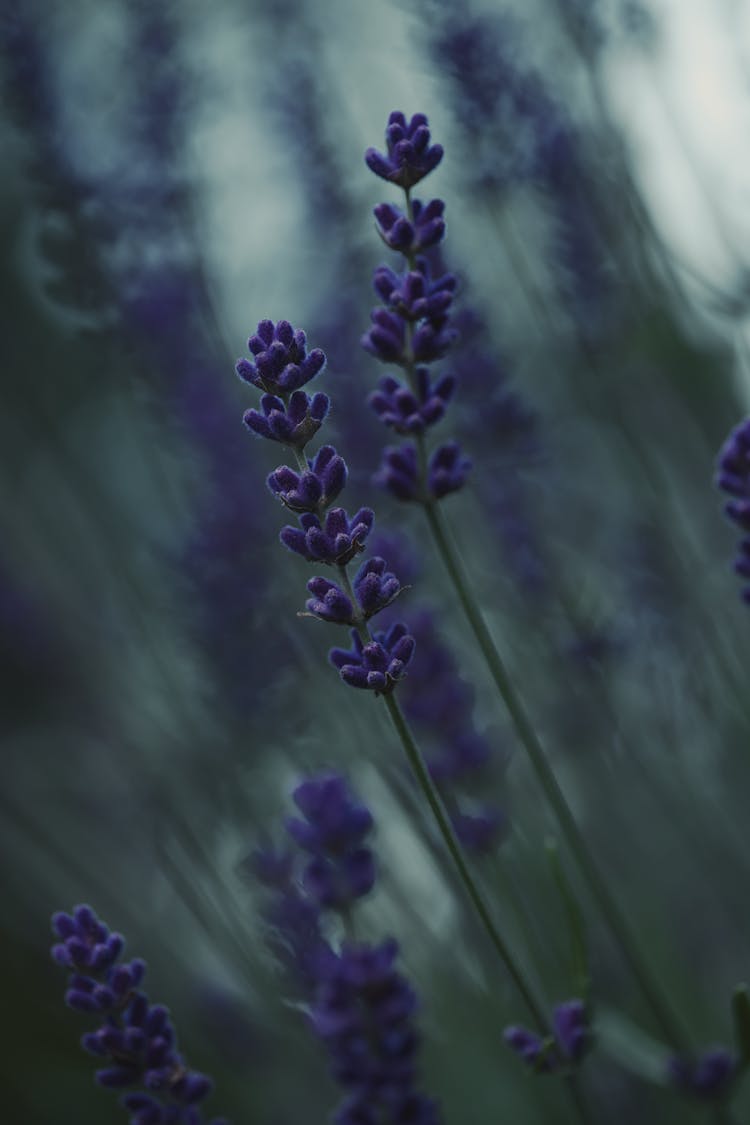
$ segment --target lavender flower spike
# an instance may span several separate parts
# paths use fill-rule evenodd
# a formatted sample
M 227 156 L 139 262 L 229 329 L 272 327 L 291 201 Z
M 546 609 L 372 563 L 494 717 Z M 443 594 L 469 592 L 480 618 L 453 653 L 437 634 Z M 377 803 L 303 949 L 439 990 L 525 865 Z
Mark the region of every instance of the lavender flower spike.
M 341 909 L 369 892 L 375 882 L 375 868 L 372 852 L 362 844 L 372 829 L 373 821 L 368 809 L 354 800 L 343 777 L 337 774 L 326 774 L 303 782 L 295 790 L 293 796 L 295 803 L 305 819 L 289 818 L 286 823 L 287 830 L 297 843 L 312 855 L 302 874 L 302 886 L 319 907 Z
M 415 646 L 414 638 L 408 634 L 406 626 L 398 622 L 389 628 L 387 632 L 374 634 L 371 643 L 364 644 L 356 630 L 352 631 L 353 648 L 349 650 L 334 648 L 329 655 L 330 660 L 339 670 L 342 679 L 351 686 L 372 690 L 377 694 L 389 694 L 404 675 L 413 655 Z
M 131 1087 L 133 1091 L 121 1096 L 121 1105 L 132 1113 L 129 1125 L 203 1125 L 204 1120 L 198 1105 L 213 1088 L 210 1079 L 187 1068 L 177 1048 L 175 1032 L 165 1006 L 151 1004 L 146 994 L 138 990 L 146 969 L 145 961 L 137 959 L 127 963 L 118 963 L 125 944 L 122 935 L 112 933 L 88 905 L 78 905 L 71 914 L 59 912 L 52 917 L 53 928 L 60 941 L 52 947 L 52 956 L 57 963 L 71 970 L 65 1002 L 77 1011 L 94 1015 L 103 1021 L 97 1029 L 83 1035 L 82 1044 L 85 1050 L 103 1060 L 106 1065 L 95 1073 L 96 1081 L 102 1086 L 117 1089 Z M 223 1119 L 215 1119 L 208 1125 L 227 1125 Z
M 717 486 L 733 498 L 723 508 L 726 515 L 746 534 L 740 541 L 737 557 L 735 561 L 735 571 L 744 578 L 750 579 L 750 418 L 747 418 L 730 433 L 719 455 L 716 479 Z M 750 605 L 750 584 L 741 591 L 743 599 Z
M 325 357 L 321 349 L 314 349 L 308 354 L 306 350 L 306 338 L 304 332 L 294 330 L 289 322 L 282 320 L 275 325 L 268 319 L 258 324 L 257 333 L 249 338 L 248 347 L 255 359 L 255 363 L 243 358 L 237 361 L 235 369 L 240 378 L 273 395 L 283 397 L 307 384 L 321 371 L 325 363 Z
M 408 190 L 433 170 L 441 161 L 444 149 L 439 145 L 430 145 L 430 135 L 426 115 L 414 114 L 408 124 L 403 113 L 395 111 L 390 114 L 386 130 L 387 156 L 372 148 L 368 149 L 365 155 L 367 166 L 377 175 Z

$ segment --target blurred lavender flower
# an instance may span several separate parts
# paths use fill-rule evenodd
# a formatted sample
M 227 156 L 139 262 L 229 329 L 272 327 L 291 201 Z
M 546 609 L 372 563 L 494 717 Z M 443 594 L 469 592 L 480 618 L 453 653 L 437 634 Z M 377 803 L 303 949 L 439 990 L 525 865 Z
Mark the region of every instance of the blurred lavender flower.
M 592 1044 L 592 1035 L 588 1013 L 585 1003 L 579 999 L 572 999 L 556 1006 L 553 1012 L 553 1022 L 554 1036 L 545 1039 L 521 1026 L 509 1026 L 504 1033 L 505 1042 L 537 1073 L 547 1073 L 579 1063 Z
M 725 504 L 724 512 L 745 534 L 740 543 L 735 564 L 735 571 L 744 578 L 750 579 L 750 417 L 739 425 L 731 432 L 719 454 L 716 479 L 717 486 L 733 498 Z M 750 586 L 743 588 L 742 598 L 750 604 Z
M 728 1092 L 730 1086 L 737 1074 L 738 1062 L 731 1052 L 722 1046 L 716 1046 L 707 1049 L 693 1059 L 673 1055 L 668 1062 L 668 1077 L 670 1082 L 684 1092 L 702 1100 L 722 1100 Z
M 210 1092 L 212 1085 L 210 1079 L 187 1068 L 177 1048 L 175 1032 L 165 1006 L 151 1004 L 146 994 L 138 990 L 146 969 L 145 961 L 120 962 L 125 943 L 122 936 L 111 932 L 88 905 L 78 905 L 71 914 L 60 912 L 53 915 L 52 923 L 59 941 L 52 949 L 53 960 L 70 971 L 66 1003 L 76 1011 L 104 1018 L 99 1028 L 82 1036 L 82 1045 L 91 1054 L 106 1061 L 107 1065 L 96 1073 L 96 1082 L 105 1087 L 119 1089 L 129 1087 L 142 1088 L 122 1096 L 121 1104 L 131 1112 L 130 1125 L 202 1125 L 204 1119 L 198 1105 Z M 223 1119 L 214 1119 L 209 1125 L 226 1125 Z
M 371 890 L 376 876 L 372 852 L 362 844 L 374 825 L 370 811 L 355 798 L 341 774 L 325 773 L 307 778 L 294 789 L 293 799 L 303 817 L 286 818 L 286 829 L 308 856 L 304 858 L 266 848 L 254 854 L 251 865 L 266 887 L 275 890 L 275 906 L 264 914 L 276 931 L 275 949 L 283 948 L 297 979 L 304 981 L 309 1025 L 328 1050 L 333 1077 L 344 1090 L 344 1098 L 333 1119 L 337 1125 L 439 1125 L 438 1106 L 415 1090 L 418 1037 L 412 1023 L 416 1002 L 415 993 L 395 968 L 398 945 L 391 938 L 376 945 L 347 939 L 338 947 L 321 937 L 326 911 L 338 912 L 350 923 L 353 904 Z M 301 965 L 294 966 L 295 955 L 302 958 Z

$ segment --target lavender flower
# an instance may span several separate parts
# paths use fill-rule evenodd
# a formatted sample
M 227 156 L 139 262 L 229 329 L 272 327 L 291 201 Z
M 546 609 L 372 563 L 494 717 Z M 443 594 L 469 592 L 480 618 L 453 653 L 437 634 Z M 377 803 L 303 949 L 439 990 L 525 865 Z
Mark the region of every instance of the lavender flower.
M 505 1042 L 537 1073 L 547 1073 L 579 1063 L 591 1045 L 592 1037 L 588 1013 L 585 1003 L 579 999 L 572 999 L 555 1007 L 553 1014 L 554 1036 L 545 1038 L 521 1026 L 509 1026 L 504 1033 Z
M 268 487 L 287 507 L 296 512 L 312 512 L 324 510 L 335 500 L 346 484 L 347 470 L 345 462 L 336 452 L 333 446 L 325 445 L 319 450 L 314 459 L 307 462 L 308 468 L 299 474 L 287 466 L 280 466 L 270 474 L 267 480 Z
M 290 853 L 266 849 L 255 853 L 252 863 L 257 876 L 277 895 L 276 917 L 283 923 L 283 934 L 276 928 L 288 963 L 297 952 L 303 956 L 302 970 L 295 968 L 295 977 L 305 983 L 309 1027 L 327 1048 L 334 1080 L 343 1088 L 344 1098 L 332 1120 L 339 1125 L 440 1125 L 436 1104 L 415 1090 L 418 1037 L 412 1023 L 416 1004 L 416 994 L 395 967 L 397 944 L 392 938 L 377 944 L 345 941 L 338 948 L 319 937 L 327 911 L 338 911 L 348 918 L 355 902 L 370 891 L 376 878 L 372 851 L 363 845 L 374 824 L 369 810 L 355 798 L 341 774 L 327 773 L 304 780 L 292 794 L 301 816 L 286 819 L 287 831 L 306 854 L 303 863 Z M 305 918 L 299 907 L 306 902 L 310 914 Z M 295 901 L 294 914 L 289 909 L 289 901 Z
M 307 613 L 330 623 L 352 625 L 357 635 L 353 652 L 332 651 L 330 658 L 347 684 L 369 688 L 379 694 L 389 693 L 404 675 L 415 645 L 403 625 L 383 638 L 371 636 L 367 622 L 393 602 L 402 585 L 380 556 L 364 561 L 351 584 L 345 568 L 362 549 L 375 521 L 371 509 L 362 507 L 351 519 L 343 508 L 330 508 L 347 482 L 347 465 L 332 445 L 323 445 L 311 459 L 303 457 L 302 448 L 321 425 L 329 406 L 327 396 L 315 395 L 311 401 L 298 387 L 322 369 L 326 358 L 317 348 L 307 355 L 305 335 L 286 322 L 262 321 L 248 343 L 256 361 L 238 360 L 237 373 L 246 381 L 267 391 L 260 402 L 264 413 L 252 410 L 245 413 L 245 422 L 254 434 L 285 445 L 295 452 L 298 469 L 283 464 L 268 475 L 267 485 L 286 507 L 299 516 L 299 527 L 285 526 L 280 533 L 281 544 L 311 562 L 320 561 L 338 568 L 339 582 L 319 575 L 308 581 Z M 437 293 L 427 294 L 425 275 L 420 273 L 408 293 L 413 301 L 436 299 Z M 451 288 L 443 279 L 441 292 Z
M 368 149 L 365 158 L 369 168 L 379 176 L 408 190 L 439 165 L 443 155 L 442 145 L 431 145 L 427 119 L 423 114 L 414 114 L 408 124 L 403 113 L 395 111 L 390 114 L 386 130 L 387 156 L 372 148 Z
M 65 1001 L 75 1010 L 100 1017 L 104 1020 L 96 1030 L 85 1034 L 82 1039 L 84 1049 L 108 1063 L 94 1076 L 100 1085 L 111 1088 L 141 1087 L 121 1097 L 121 1104 L 131 1112 L 130 1125 L 203 1125 L 203 1117 L 197 1105 L 210 1093 L 212 1083 L 206 1076 L 189 1070 L 177 1048 L 175 1032 L 165 1006 L 151 1004 L 145 994 L 138 990 L 146 969 L 145 961 L 138 959 L 125 963 L 119 961 L 125 945 L 122 935 L 110 932 L 88 905 L 79 905 L 69 914 L 59 912 L 52 916 L 53 929 L 61 940 L 52 949 L 53 960 L 71 971 Z M 209 1125 L 227 1125 L 223 1120 L 215 1119 Z
M 417 256 L 417 251 L 437 245 L 445 233 L 443 201 L 434 199 L 426 205 L 411 198 L 410 188 L 437 164 L 431 160 L 419 165 L 419 172 L 384 171 L 383 159 L 370 148 L 365 158 L 369 167 L 384 178 L 404 188 L 406 213 L 385 202 L 374 209 L 379 232 L 387 246 L 405 257 L 405 270 L 401 274 L 382 264 L 374 273 L 374 290 L 384 303 L 371 313 L 371 326 L 362 338 L 362 347 L 380 361 L 402 367 L 405 383 L 389 375 L 382 379 L 376 392 L 371 395 L 368 402 L 383 422 L 401 434 L 415 436 L 416 444 L 387 448 L 375 481 L 400 500 L 431 503 L 464 486 L 471 465 L 454 442 L 440 447 L 428 459 L 424 446 L 425 431 L 441 419 L 456 387 L 455 376 L 444 376 L 433 382 L 427 366 L 445 356 L 458 335 L 450 324 L 449 315 L 457 283 L 453 273 L 434 273 L 428 259 Z M 392 149 L 391 137 L 400 137 L 404 116 L 394 112 L 388 121 L 389 159 L 396 160 L 397 147 Z M 420 113 L 411 119 L 422 129 L 427 130 L 427 119 Z
M 375 946 L 345 943 L 337 957 L 330 961 L 320 982 L 310 1012 L 310 1026 L 324 1042 L 331 1058 L 333 1076 L 349 1095 L 335 1117 L 336 1125 L 375 1121 L 392 1123 L 413 1122 L 423 1125 L 437 1125 L 439 1118 L 435 1103 L 413 1092 L 418 1039 L 410 1023 L 416 1004 L 416 996 L 407 982 L 393 967 L 399 949 L 392 939 Z
M 262 413 L 252 409 L 245 412 L 243 420 L 248 428 L 257 435 L 301 450 L 320 428 L 329 410 L 329 399 L 325 394 L 317 393 L 311 399 L 304 391 L 294 391 L 287 405 L 279 396 L 267 394 L 261 398 Z
M 331 662 L 339 669 L 341 677 L 350 686 L 369 689 L 379 694 L 389 694 L 403 677 L 414 653 L 415 641 L 408 633 L 405 625 L 397 622 L 385 632 L 373 634 L 372 641 L 365 643 L 356 630 L 352 631 L 353 648 L 349 650 L 334 648 L 329 655 Z
M 373 526 L 374 514 L 369 508 L 362 508 L 350 519 L 343 508 L 332 508 L 327 513 L 322 524 L 318 517 L 311 513 L 304 513 L 299 516 L 300 528 L 285 526 L 280 533 L 280 540 L 288 549 L 300 555 L 310 562 L 322 561 L 334 565 L 344 566 L 363 550 L 365 542 Z
M 319 907 L 341 909 L 369 892 L 375 882 L 375 870 L 372 852 L 361 845 L 374 824 L 368 809 L 353 798 L 343 778 L 335 773 L 306 780 L 296 788 L 293 795 L 295 803 L 305 819 L 291 818 L 286 821 L 286 828 L 297 844 L 313 855 L 303 871 L 302 882 L 305 890 Z
M 726 1094 L 737 1073 L 738 1065 L 737 1060 L 731 1052 L 722 1046 L 715 1046 L 705 1050 L 692 1060 L 682 1056 L 674 1055 L 669 1059 L 667 1070 L 669 1081 L 684 1092 L 702 1100 L 721 1100 Z
M 732 497 L 724 506 L 725 513 L 743 532 L 750 533 L 750 418 L 747 418 L 730 433 L 719 454 L 716 479 L 717 486 Z M 750 534 L 741 538 L 734 570 L 743 577 L 750 579 Z M 750 604 L 750 585 L 741 591 L 743 599 Z
M 257 332 L 248 339 L 248 347 L 255 359 L 253 363 L 244 358 L 237 361 L 236 370 L 241 379 L 275 396 L 283 396 L 305 385 L 321 371 L 325 363 L 325 356 L 319 348 L 307 354 L 305 332 L 294 330 L 289 322 L 282 320 L 275 325 L 268 319 L 258 324 Z

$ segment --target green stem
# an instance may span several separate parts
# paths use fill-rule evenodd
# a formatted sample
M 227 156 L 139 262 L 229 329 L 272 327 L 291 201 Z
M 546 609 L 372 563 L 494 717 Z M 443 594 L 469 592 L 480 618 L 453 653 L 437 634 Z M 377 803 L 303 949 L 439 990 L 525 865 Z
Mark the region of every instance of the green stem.
M 488 935 L 530 1012 L 540 1032 L 545 1035 L 549 1034 L 547 1023 L 542 1011 L 513 955 L 497 929 L 481 894 L 468 868 L 441 798 L 430 776 L 429 771 L 412 735 L 401 709 L 393 694 L 383 696 L 388 711 L 416 780 L 428 804 L 467 893 Z
M 461 561 L 437 504 L 430 500 L 424 503 L 424 508 L 437 549 L 452 581 L 462 607 L 520 740 L 524 747 L 551 809 L 608 926 L 639 984 L 642 992 L 670 1045 L 682 1052 L 690 1051 L 679 1023 L 645 961 L 625 919 L 594 862 L 521 700 L 514 687 L 473 594 Z

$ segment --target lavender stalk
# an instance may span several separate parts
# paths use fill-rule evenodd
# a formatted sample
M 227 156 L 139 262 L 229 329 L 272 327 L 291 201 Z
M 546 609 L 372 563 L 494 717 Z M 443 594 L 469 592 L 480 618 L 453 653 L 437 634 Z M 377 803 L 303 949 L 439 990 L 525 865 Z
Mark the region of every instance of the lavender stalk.
M 421 504 L 437 550 L 492 677 L 552 811 L 599 908 L 632 971 L 665 1037 L 680 1054 L 690 1054 L 683 1029 L 645 960 L 625 918 L 597 868 L 486 623 L 470 581 L 437 501 L 464 485 L 470 465 L 455 443 L 443 444 L 429 458 L 424 432 L 441 417 L 448 396 L 441 395 L 441 409 L 431 409 L 435 393 L 424 365 L 444 356 L 453 339 L 447 316 L 455 283 L 451 277 L 431 280 L 428 262 L 417 257 L 417 250 L 435 246 L 444 235 L 443 202 L 435 199 L 425 206 L 412 198 L 410 189 L 438 165 L 444 153 L 440 145 L 431 145 L 426 116 L 416 113 L 409 122 L 401 112 L 391 113 L 386 132 L 387 154 L 369 148 L 364 159 L 374 174 L 401 187 L 405 198 L 404 214 L 388 203 L 374 209 L 382 240 L 406 259 L 407 271 L 402 277 L 382 267 L 375 273 L 375 289 L 389 304 L 372 313 L 373 325 L 363 339 L 363 347 L 381 361 L 402 367 L 409 391 L 388 377 L 381 382 L 381 392 L 387 388 L 394 403 L 407 401 L 408 392 L 415 401 L 408 414 L 386 411 L 377 393 L 369 401 L 385 423 L 400 433 L 413 435 L 415 444 L 386 450 L 378 481 L 398 498 Z

